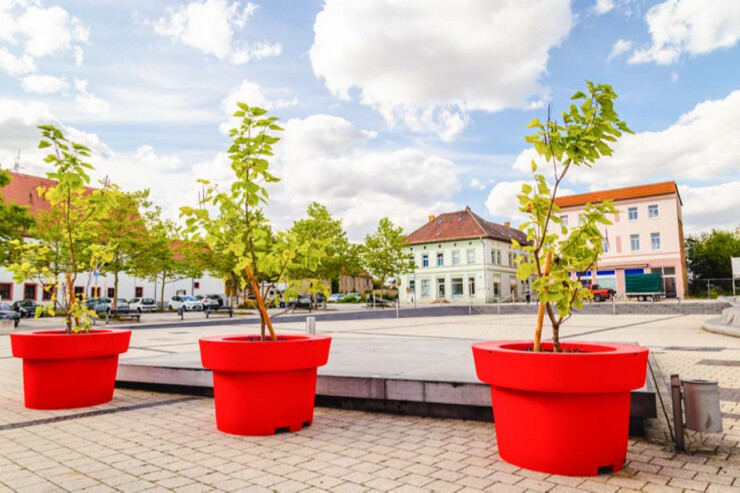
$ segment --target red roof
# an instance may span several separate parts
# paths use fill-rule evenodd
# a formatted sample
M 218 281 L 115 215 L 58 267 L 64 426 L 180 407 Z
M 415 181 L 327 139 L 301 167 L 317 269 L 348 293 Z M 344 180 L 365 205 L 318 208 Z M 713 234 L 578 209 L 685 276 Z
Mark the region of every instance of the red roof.
M 678 195 L 680 201 L 680 197 L 675 180 L 674 181 L 635 186 L 609 190 L 599 191 L 560 197 L 555 199 L 555 204 L 562 208 L 580 205 L 599 203 L 608 200 L 618 201 L 623 200 L 646 197 L 674 194 Z
M 432 243 L 432 242 L 458 240 L 474 238 L 489 238 L 509 242 L 514 239 L 523 244 L 527 241 L 526 234 L 517 229 L 487 221 L 471 211 L 468 206 L 464 210 L 442 214 L 432 219 L 426 224 L 406 237 L 406 241 L 411 244 Z
M 38 210 L 49 210 L 49 203 L 45 200 L 39 197 L 37 190 L 40 187 L 49 187 L 55 185 L 56 182 L 47 178 L 13 172 L 9 172 L 11 179 L 10 183 L 0 191 L 6 202 L 13 202 L 21 206 L 28 206 L 31 214 L 35 215 Z

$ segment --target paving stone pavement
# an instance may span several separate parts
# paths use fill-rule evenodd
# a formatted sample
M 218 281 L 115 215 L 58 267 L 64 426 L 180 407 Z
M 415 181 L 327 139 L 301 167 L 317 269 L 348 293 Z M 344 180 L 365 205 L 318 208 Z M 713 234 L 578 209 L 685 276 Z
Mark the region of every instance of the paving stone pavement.
M 717 436 L 691 436 L 692 454 L 676 454 L 666 440 L 666 420 L 653 421 L 648 437 L 630 440 L 627 467 L 618 473 L 590 478 L 554 476 L 520 469 L 499 459 L 493 425 L 487 423 L 412 417 L 317 408 L 313 426 L 298 433 L 263 437 L 234 437 L 216 431 L 212 399 L 118 389 L 113 402 L 90 409 L 48 412 L 27 410 L 22 405 L 21 362 L 11 358 L 7 336 L 0 337 L 0 491 L 327 491 L 346 492 L 363 491 L 432 492 L 517 491 L 671 491 L 740 492 L 740 366 L 712 365 L 710 361 L 740 361 L 740 340 L 694 330 L 701 317 L 634 316 L 574 319 L 573 335 L 600 330 L 580 338 L 641 341 L 650 346 L 666 376 L 674 372 L 699 378 L 717 378 L 723 391 L 724 434 Z M 360 337 L 357 332 L 407 335 L 496 338 L 523 337 L 532 321 L 525 316 L 467 318 L 442 326 L 432 320 L 374 321 L 365 325 L 321 326 L 338 337 Z M 140 354 L 152 349 L 170 350 L 191 345 L 187 340 L 219 329 L 198 332 L 170 329 L 135 332 L 132 343 Z M 281 330 L 299 330 L 288 324 Z

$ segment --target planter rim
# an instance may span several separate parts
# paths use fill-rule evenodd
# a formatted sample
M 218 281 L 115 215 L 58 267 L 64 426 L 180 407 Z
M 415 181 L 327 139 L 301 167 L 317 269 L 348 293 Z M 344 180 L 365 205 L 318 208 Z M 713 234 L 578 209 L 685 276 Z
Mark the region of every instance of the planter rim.
M 486 341 L 473 344 L 474 350 L 478 350 L 498 352 L 520 355 L 526 354 L 528 357 L 549 358 L 592 357 L 596 356 L 601 357 L 615 356 L 627 354 L 633 354 L 650 351 L 645 347 L 631 344 L 602 342 L 594 341 L 575 341 L 561 342 L 561 346 L 572 347 L 576 347 L 582 350 L 582 352 L 561 352 L 557 353 L 549 352 L 541 352 L 525 351 L 524 349 L 531 347 L 534 341 L 528 340 L 503 340 L 501 341 Z M 554 346 L 551 341 L 544 341 L 541 346 L 550 349 Z
M 88 333 L 68 334 L 63 330 L 53 329 L 49 330 L 19 332 L 15 332 L 10 335 L 12 353 L 14 357 L 33 360 L 53 360 L 87 358 L 93 358 L 121 354 L 128 350 L 132 330 L 126 329 L 93 329 Z
M 257 373 L 279 371 L 288 371 L 314 368 L 325 365 L 327 361 L 331 342 L 331 336 L 325 335 L 292 335 L 278 336 L 283 340 L 273 341 L 245 340 L 252 334 L 234 334 L 205 337 L 199 340 L 202 367 L 215 371 Z
M 585 352 L 571 353 L 555 353 L 522 351 L 533 343 L 528 340 L 496 341 L 474 343 L 472 347 L 477 375 L 480 380 L 494 387 L 505 388 L 518 391 L 572 394 L 587 394 L 625 392 L 643 387 L 645 383 L 647 361 L 649 352 L 647 348 L 630 344 L 577 341 L 567 342 L 567 346 L 576 346 Z

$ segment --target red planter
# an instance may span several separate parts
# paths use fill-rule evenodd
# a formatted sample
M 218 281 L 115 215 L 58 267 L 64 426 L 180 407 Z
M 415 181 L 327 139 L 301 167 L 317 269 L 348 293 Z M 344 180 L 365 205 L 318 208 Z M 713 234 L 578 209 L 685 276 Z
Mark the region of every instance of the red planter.
M 642 387 L 645 381 L 648 352 L 647 348 L 623 344 L 573 342 L 561 345 L 567 349 L 577 349 L 575 353 L 530 352 L 532 341 L 497 341 L 473 344 L 473 351 L 478 379 L 491 385 L 492 402 L 499 453 L 504 460 L 520 467 L 551 474 L 589 476 L 622 469 L 627 449 L 631 390 Z M 552 351 L 552 344 L 543 343 L 543 349 Z
M 313 418 L 316 386 L 317 368 L 327 364 L 331 338 L 323 335 L 279 336 L 277 341 L 258 341 L 254 336 L 238 335 L 209 337 L 200 339 L 201 360 L 204 367 L 213 370 L 214 394 L 217 428 L 223 432 L 238 435 L 270 435 L 283 431 L 294 432 L 312 424 Z
M 23 358 L 24 397 L 26 408 L 47 410 L 56 409 L 66 409 L 92 406 L 105 403 L 112 400 L 118 364 L 118 355 L 127 351 L 131 335 L 131 330 L 102 330 L 92 330 L 86 334 L 68 334 L 60 330 L 17 332 L 10 334 L 13 357 Z

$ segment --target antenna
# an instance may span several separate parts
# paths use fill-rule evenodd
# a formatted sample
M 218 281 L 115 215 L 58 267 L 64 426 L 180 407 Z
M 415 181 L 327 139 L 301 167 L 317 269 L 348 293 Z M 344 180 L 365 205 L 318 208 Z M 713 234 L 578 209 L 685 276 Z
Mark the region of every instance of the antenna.
M 20 160 L 21 152 L 19 148 L 18 152 L 13 169 L 14 173 L 19 173 L 22 168 L 23 170 L 23 168 L 20 163 Z

